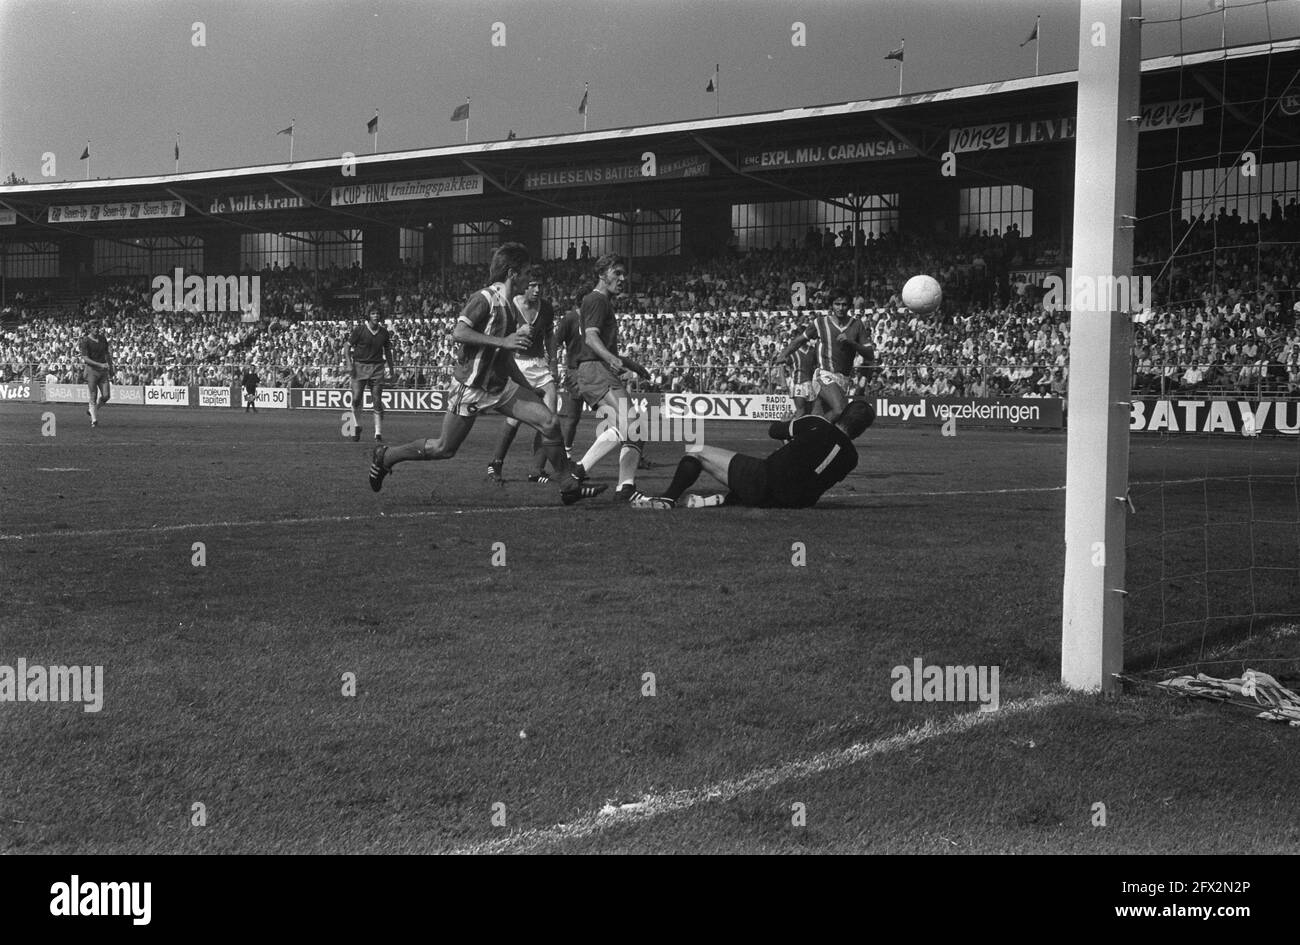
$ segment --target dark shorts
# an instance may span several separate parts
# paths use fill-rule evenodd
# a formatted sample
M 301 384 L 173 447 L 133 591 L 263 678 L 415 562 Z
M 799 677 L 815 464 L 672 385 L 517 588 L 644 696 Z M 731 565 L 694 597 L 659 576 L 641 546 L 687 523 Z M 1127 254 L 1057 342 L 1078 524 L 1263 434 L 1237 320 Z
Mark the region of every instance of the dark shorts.
M 583 361 L 577 367 L 577 386 L 582 399 L 593 409 L 600 404 L 607 393 L 612 392 L 617 397 L 626 397 L 626 390 L 622 382 L 603 361 Z
M 582 408 L 582 399 L 572 372 L 559 385 L 559 392 L 558 415 L 562 417 L 577 418 L 581 416 Z
M 92 391 L 101 392 L 106 396 L 110 390 L 110 384 L 108 372 L 102 371 L 98 371 L 87 369 L 85 372 L 85 382 Z
M 727 504 L 737 504 L 752 507 L 769 507 L 772 503 L 768 482 L 768 468 L 765 460 L 737 452 L 730 461 L 727 473 L 727 484 L 731 491 L 727 498 Z
M 363 391 L 369 387 L 372 397 L 372 410 L 377 413 L 383 413 L 382 393 L 387 376 L 386 371 L 386 365 L 382 363 L 374 364 L 370 363 L 354 362 L 353 370 L 352 387 L 354 391 Z

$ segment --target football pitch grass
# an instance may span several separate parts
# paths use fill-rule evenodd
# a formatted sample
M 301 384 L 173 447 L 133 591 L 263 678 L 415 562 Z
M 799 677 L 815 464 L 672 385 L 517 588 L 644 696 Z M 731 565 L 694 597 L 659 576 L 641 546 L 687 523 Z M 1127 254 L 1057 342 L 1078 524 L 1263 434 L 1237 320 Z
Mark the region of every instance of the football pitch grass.
M 108 407 L 93 431 L 81 406 L 0 405 L 0 562 L 4 579 L 0 664 L 103 666 L 103 710 L 60 702 L 0 702 L 0 853 L 335 852 L 864 852 L 1281 853 L 1300 848 L 1295 730 L 1208 704 L 1133 689 L 1110 699 L 1059 689 L 1065 434 L 872 428 L 860 440 L 860 466 L 813 510 L 629 510 L 604 497 L 563 508 L 555 489 L 526 482 L 525 435 L 519 437 L 499 489 L 483 480 L 500 418 L 484 417 L 455 461 L 400 466 L 377 496 L 364 482 L 370 444 L 342 440 L 337 413 Z M 1295 440 L 1134 440 L 1133 482 L 1265 470 L 1295 474 Z M 976 702 L 895 701 L 893 669 L 923 665 L 999 667 L 1000 711 L 980 713 Z M 763 455 L 775 446 L 758 424 L 706 424 L 706 443 Z M 640 485 L 649 492 L 665 488 L 682 447 L 651 443 Z M 389 444 L 438 433 L 440 417 L 390 414 L 385 430 Z M 1256 510 L 1296 519 L 1294 484 L 1254 490 Z M 1158 542 L 1162 521 L 1137 502 L 1130 540 Z M 56 416 L 56 436 L 41 436 L 43 412 Z M 612 454 L 592 474 L 611 482 Z

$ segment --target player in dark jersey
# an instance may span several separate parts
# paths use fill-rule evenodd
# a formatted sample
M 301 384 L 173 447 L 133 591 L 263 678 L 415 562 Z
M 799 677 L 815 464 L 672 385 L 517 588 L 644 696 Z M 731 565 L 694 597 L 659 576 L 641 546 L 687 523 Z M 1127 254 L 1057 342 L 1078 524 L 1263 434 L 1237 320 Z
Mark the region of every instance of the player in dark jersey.
M 95 328 L 88 328 L 85 336 L 80 339 L 79 350 L 83 361 L 86 383 L 89 390 L 88 412 L 91 418 L 91 427 L 98 427 L 98 409 L 109 401 L 111 394 L 110 378 L 112 361 L 105 330 L 105 326 L 102 322 Z
M 594 410 L 600 410 L 606 419 L 605 427 L 579 462 L 573 466 L 562 491 L 567 495 L 581 488 L 582 481 L 598 461 L 620 443 L 618 500 L 629 501 L 635 491 L 635 479 L 643 443 L 630 440 L 626 433 L 639 416 L 626 392 L 625 382 L 636 372 L 648 377 L 645 369 L 618 355 L 617 323 L 611 300 L 621 293 L 626 277 L 626 261 L 619 255 L 605 254 L 596 261 L 597 286 L 582 299 L 580 311 L 583 332 L 582 345 L 577 357 L 577 388 L 584 402 Z
M 513 301 L 521 323 L 530 327 L 530 342 L 524 350 L 515 353 L 515 361 L 528 384 L 541 395 L 546 407 L 553 412 L 557 409 L 558 392 L 553 370 L 555 359 L 555 312 L 550 300 L 541 296 L 542 274 L 539 267 L 532 266 L 525 277 L 526 288 L 522 295 L 515 295 Z M 488 480 L 497 484 L 503 484 L 502 472 L 505 457 L 521 424 L 517 418 L 509 417 L 504 421 L 496 451 L 488 469 Z M 550 482 L 550 477 L 544 475 L 546 460 L 541 448 L 542 435 L 535 431 L 531 469 L 527 479 L 533 482 Z
M 492 410 L 517 419 L 542 432 L 545 456 L 558 471 L 568 466 L 560 440 L 558 419 L 528 384 L 515 361 L 513 353 L 527 349 L 531 339 L 527 326 L 518 326 L 512 298 L 522 286 L 530 255 L 521 243 L 506 243 L 496 250 L 490 264 L 491 285 L 470 295 L 452 332 L 458 348 L 455 378 L 439 439 L 420 439 L 397 447 L 375 446 L 369 471 L 369 484 L 376 493 L 397 463 L 414 460 L 445 460 L 454 457 L 480 413 Z M 605 486 L 583 486 L 578 490 L 561 495 L 566 504 L 604 492 Z
M 560 367 L 559 396 L 559 416 L 563 443 L 567 456 L 571 454 L 581 416 L 583 403 L 577 385 L 577 371 L 578 359 L 583 347 L 582 337 L 581 316 L 578 309 L 569 309 L 558 323 L 554 335 L 556 352 Z
M 665 510 L 674 508 L 682 495 L 704 471 L 728 487 L 729 493 L 706 496 L 691 495 L 686 506 L 691 508 L 718 505 L 738 505 L 762 508 L 805 508 L 814 505 L 824 493 L 847 476 L 858 464 L 858 453 L 852 441 L 874 422 L 876 412 L 867 401 L 851 400 L 834 423 L 821 416 L 809 415 L 788 421 L 772 422 L 768 435 L 786 443 L 764 459 L 708 445 L 683 456 L 668 490 L 661 496 L 635 495 L 631 503 L 632 508 Z
M 388 373 L 395 374 L 391 335 L 383 324 L 384 316 L 379 304 L 372 302 L 367 307 L 365 322 L 353 329 L 348 340 L 348 364 L 351 382 L 353 420 L 355 424 L 352 441 L 360 441 L 362 429 L 360 417 L 364 392 L 368 387 L 371 392 L 375 442 L 382 442 L 382 424 L 384 413 L 382 398 L 384 383 Z
M 812 341 L 816 341 L 818 362 L 814 375 L 815 397 L 825 405 L 825 417 L 834 422 L 846 406 L 852 386 L 849 378 L 856 354 L 861 353 L 869 360 L 873 357 L 870 334 L 863 322 L 848 313 L 849 296 L 847 292 L 837 291 L 832 294 L 830 314 L 819 316 L 797 334 L 789 345 L 771 359 L 774 364 L 780 364 L 800 348 Z
M 257 390 L 260 379 L 253 365 L 249 363 L 241 376 L 241 385 L 244 391 L 245 412 L 256 412 L 256 406 Z

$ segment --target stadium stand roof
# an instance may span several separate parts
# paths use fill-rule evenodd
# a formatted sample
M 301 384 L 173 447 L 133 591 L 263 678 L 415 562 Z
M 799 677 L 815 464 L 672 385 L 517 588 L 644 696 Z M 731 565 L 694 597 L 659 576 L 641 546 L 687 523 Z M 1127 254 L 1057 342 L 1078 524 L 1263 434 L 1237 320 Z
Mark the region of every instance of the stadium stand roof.
M 720 177 L 734 201 L 825 197 L 863 188 L 864 166 L 873 187 L 888 188 L 904 178 L 931 173 L 948 145 L 950 129 L 1006 120 L 1059 120 L 1075 113 L 1076 71 L 880 98 L 642 126 L 355 156 L 355 176 L 343 176 L 341 157 L 143 177 L 0 186 L 0 207 L 16 213 L 16 224 L 0 227 L 0 242 L 38 239 L 70 233 L 111 238 L 203 232 L 214 227 L 261 231 L 349 227 L 377 224 L 421 227 L 428 220 L 463 222 L 489 220 L 518 212 L 522 201 L 558 214 L 611 212 L 616 208 L 679 207 L 694 198 L 716 197 Z M 1144 103 L 1215 95 L 1230 69 L 1235 81 L 1266 83 L 1265 69 L 1300 63 L 1300 39 L 1149 59 L 1144 62 Z M 895 160 L 747 170 L 743 160 L 767 149 L 856 140 L 873 135 L 908 144 L 908 156 Z M 482 175 L 482 193 L 462 197 L 340 204 L 334 187 Z M 638 163 L 647 149 L 662 163 L 694 158 L 696 175 L 563 184 L 556 177 L 544 186 L 530 186 L 531 175 Z M 1009 181 L 1044 162 L 1044 147 L 1073 150 L 1072 139 L 1039 141 L 1042 147 L 963 155 L 963 170 L 994 181 Z M 140 201 L 184 204 L 184 217 L 50 222 L 50 208 Z M 299 205 L 235 213 L 213 212 L 219 198 L 246 194 L 277 195 Z

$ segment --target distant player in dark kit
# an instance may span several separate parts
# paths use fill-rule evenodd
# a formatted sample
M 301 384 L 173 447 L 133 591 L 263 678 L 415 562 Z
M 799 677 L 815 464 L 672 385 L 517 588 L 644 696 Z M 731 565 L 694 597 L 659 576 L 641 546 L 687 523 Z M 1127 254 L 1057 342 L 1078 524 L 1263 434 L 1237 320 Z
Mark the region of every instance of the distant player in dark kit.
M 577 386 L 577 374 L 578 358 L 583 348 L 581 315 L 577 309 L 570 309 L 559 319 L 554 335 L 559 377 L 558 387 L 559 391 L 558 411 L 565 454 L 570 457 L 581 417 L 583 402 Z
M 256 402 L 257 390 L 260 379 L 252 364 L 245 367 L 241 380 L 241 385 L 244 392 L 245 412 L 256 412 Z
M 797 334 L 788 346 L 772 358 L 773 363 L 780 364 L 800 348 L 812 341 L 816 341 L 818 362 L 814 377 L 816 390 L 815 397 L 825 405 L 825 417 L 834 422 L 847 404 L 852 385 L 849 376 L 852 372 L 855 356 L 860 353 L 869 360 L 874 357 L 869 331 L 862 321 L 848 313 L 849 297 L 847 292 L 837 291 L 832 294 L 830 314 L 817 317 Z
M 529 261 L 529 251 L 520 243 L 506 243 L 494 252 L 490 266 L 491 285 L 470 295 L 454 327 L 453 338 L 458 344 L 455 378 L 439 438 L 417 440 L 397 447 L 375 446 L 368 476 L 371 488 L 377 493 L 397 463 L 414 460 L 445 460 L 454 457 L 481 413 L 494 411 L 517 419 L 542 433 L 544 453 L 555 469 L 566 470 L 568 465 L 561 443 L 558 417 L 526 381 L 513 355 L 528 348 L 531 339 L 526 325 L 520 330 L 512 298 L 522 288 Z M 580 486 L 576 491 L 561 494 L 565 504 L 599 494 L 605 486 Z
M 817 363 L 817 353 L 815 348 L 800 344 L 790 356 L 787 366 L 789 374 L 789 389 L 794 405 L 794 419 L 807 414 L 815 407 L 821 408 L 818 394 L 819 388 L 815 379 Z
M 542 274 L 538 267 L 532 266 L 525 277 L 525 291 L 512 299 L 522 325 L 528 325 L 530 340 L 528 346 L 514 355 L 515 361 L 530 387 L 540 393 L 547 408 L 554 413 L 558 400 L 557 384 L 553 373 L 555 358 L 555 312 L 550 300 L 541 296 Z M 520 421 L 512 416 L 504 421 L 495 454 L 488 468 L 488 480 L 501 485 L 504 460 L 519 428 Z M 534 433 L 532 460 L 528 479 L 533 482 L 549 482 L 551 478 L 544 475 L 546 459 L 541 447 L 542 436 L 540 431 Z
M 595 464 L 613 448 L 620 445 L 618 499 L 625 502 L 630 500 L 635 491 L 635 479 L 643 443 L 629 439 L 628 432 L 638 416 L 626 391 L 625 382 L 635 373 L 646 374 L 645 369 L 618 354 L 617 323 L 612 302 L 622 291 L 627 271 L 626 261 L 620 256 L 606 253 L 596 261 L 597 286 L 582 299 L 580 311 L 583 332 L 582 344 L 577 356 L 576 383 L 582 399 L 594 410 L 605 409 L 609 422 L 579 462 L 573 466 L 563 490 L 566 496 L 575 492 Z
M 83 362 L 85 381 L 89 390 L 88 412 L 91 418 L 91 427 L 98 427 L 98 409 L 110 400 L 111 392 L 110 378 L 112 361 L 104 324 L 100 323 L 97 327 L 87 329 L 87 334 L 80 339 L 79 348 Z
M 391 335 L 383 324 L 384 316 L 379 304 L 372 302 L 367 307 L 365 323 L 353 329 L 348 341 L 348 364 L 351 381 L 352 410 L 355 426 L 352 441 L 359 441 L 362 433 L 361 418 L 364 391 L 371 391 L 375 441 L 382 442 L 382 425 L 384 413 L 382 394 L 387 373 L 395 374 Z
M 674 508 L 682 495 L 704 471 L 728 487 L 729 493 L 705 496 L 691 495 L 686 506 L 692 508 L 719 505 L 737 505 L 761 508 L 805 508 L 814 505 L 826 491 L 846 477 L 858 464 L 858 453 L 852 442 L 875 421 L 875 411 L 867 401 L 851 400 L 834 423 L 822 416 L 808 415 L 788 421 L 776 421 L 769 427 L 769 435 L 786 443 L 764 459 L 715 447 L 705 447 L 687 454 L 680 461 L 669 489 L 661 496 L 637 494 L 631 502 L 632 508 L 665 510 Z

